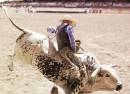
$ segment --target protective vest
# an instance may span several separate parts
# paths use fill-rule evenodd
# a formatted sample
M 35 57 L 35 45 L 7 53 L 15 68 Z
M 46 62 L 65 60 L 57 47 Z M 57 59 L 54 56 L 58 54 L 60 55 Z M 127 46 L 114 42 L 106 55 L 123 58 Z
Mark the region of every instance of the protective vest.
M 65 47 L 69 47 L 67 48 L 71 49 L 70 42 L 68 35 L 65 31 L 66 31 L 68 25 L 61 25 L 57 27 L 57 36 L 56 37 L 59 51 L 60 50 L 64 48 Z

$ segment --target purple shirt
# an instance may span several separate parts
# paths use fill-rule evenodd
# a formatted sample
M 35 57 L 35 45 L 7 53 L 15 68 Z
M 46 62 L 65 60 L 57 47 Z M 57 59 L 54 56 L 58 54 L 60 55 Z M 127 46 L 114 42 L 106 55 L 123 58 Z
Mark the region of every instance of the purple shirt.
M 71 47 L 74 52 L 76 51 L 76 47 L 74 35 L 73 33 L 74 33 L 73 27 L 70 25 L 68 25 L 66 29 L 67 30 L 65 30 L 68 35 Z

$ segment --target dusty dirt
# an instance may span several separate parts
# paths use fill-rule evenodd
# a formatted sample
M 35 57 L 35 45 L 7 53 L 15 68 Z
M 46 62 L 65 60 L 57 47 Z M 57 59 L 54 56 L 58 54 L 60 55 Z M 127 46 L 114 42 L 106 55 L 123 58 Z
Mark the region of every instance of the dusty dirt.
M 123 84 L 123 89 L 119 92 L 96 92 L 93 94 L 130 94 L 130 14 L 70 14 L 73 16 L 77 19 L 78 24 L 76 28 L 75 29 L 75 34 L 76 38 L 81 40 L 82 42 L 82 47 L 84 48 L 86 52 L 90 52 L 95 54 L 95 56 L 99 59 L 101 63 L 106 64 L 117 64 L 121 66 L 120 68 L 116 68 L 119 76 L 120 77 Z M 53 84 L 46 79 L 36 70 L 30 65 L 25 64 L 21 63 L 15 62 L 15 70 L 12 72 L 9 71 L 8 66 L 10 61 L 9 56 L 13 54 L 15 43 L 16 38 L 22 33 L 18 30 L 14 28 L 8 20 L 1 8 L 0 11 L 0 94 L 49 94 L 49 92 Z M 46 29 L 48 25 L 57 26 L 59 23 L 59 18 L 65 14 L 51 13 L 53 14 L 45 13 L 29 13 L 31 14 L 19 12 L 21 13 L 16 13 L 14 9 L 9 9 L 10 14 L 18 25 L 40 33 L 46 34 Z

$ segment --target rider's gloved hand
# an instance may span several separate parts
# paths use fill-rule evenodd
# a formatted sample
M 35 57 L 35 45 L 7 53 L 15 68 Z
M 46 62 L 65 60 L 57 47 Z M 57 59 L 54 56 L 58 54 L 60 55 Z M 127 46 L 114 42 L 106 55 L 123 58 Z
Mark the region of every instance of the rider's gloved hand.
M 56 33 L 56 29 L 54 27 L 50 26 L 47 28 L 47 32 L 51 34 L 52 33 Z

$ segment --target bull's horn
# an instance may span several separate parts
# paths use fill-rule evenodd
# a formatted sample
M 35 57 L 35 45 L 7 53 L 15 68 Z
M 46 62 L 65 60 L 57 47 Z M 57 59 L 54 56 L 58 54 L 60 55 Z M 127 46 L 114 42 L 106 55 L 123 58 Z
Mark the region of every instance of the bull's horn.
M 98 66 L 95 71 L 91 74 L 90 83 L 92 86 L 95 82 L 96 76 L 100 70 L 100 66 Z
M 96 77 L 96 76 L 100 69 L 99 65 L 98 68 L 93 72 L 91 76 L 92 78 Z
M 92 78 L 95 78 L 97 74 L 100 70 L 100 67 L 99 62 L 100 61 L 96 60 L 97 64 L 97 68 L 96 69 L 91 75 Z

